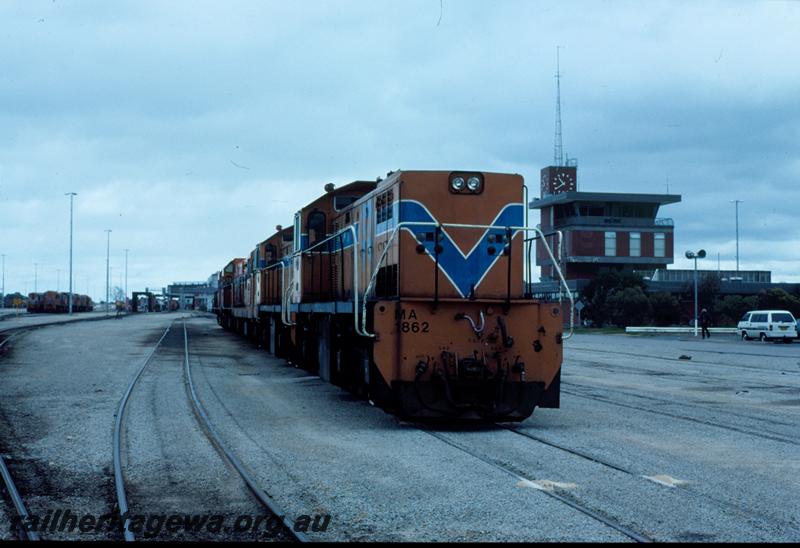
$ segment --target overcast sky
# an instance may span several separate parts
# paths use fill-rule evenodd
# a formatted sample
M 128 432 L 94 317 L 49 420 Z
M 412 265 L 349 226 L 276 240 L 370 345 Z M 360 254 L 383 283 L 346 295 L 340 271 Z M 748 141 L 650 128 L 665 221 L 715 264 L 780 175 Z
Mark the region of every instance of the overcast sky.
M 773 270 L 773 281 L 800 281 L 800 2 L 582 2 L 430 0 L 298 2 L 5 0 L 0 5 L 0 252 L 6 255 L 6 291 L 34 291 L 34 263 L 38 263 L 39 292 L 66 284 L 68 261 L 69 191 L 75 191 L 75 290 L 99 298 L 105 294 L 106 228 L 111 228 L 112 285 L 121 285 L 125 247 L 129 249 L 129 290 L 161 287 L 174 280 L 203 280 L 235 256 L 244 256 L 280 224 L 289 224 L 294 211 L 321 193 L 324 184 L 374 178 L 394 169 L 463 169 L 522 173 L 533 190 L 538 188 L 538 171 L 553 162 L 556 45 L 561 51 L 564 150 L 578 160 L 580 190 L 679 193 L 684 201 L 663 208 L 659 215 L 676 219 L 676 267 L 689 267 L 684 250 L 706 248 L 708 268 L 735 267 L 734 199 L 740 199 L 740 268 Z

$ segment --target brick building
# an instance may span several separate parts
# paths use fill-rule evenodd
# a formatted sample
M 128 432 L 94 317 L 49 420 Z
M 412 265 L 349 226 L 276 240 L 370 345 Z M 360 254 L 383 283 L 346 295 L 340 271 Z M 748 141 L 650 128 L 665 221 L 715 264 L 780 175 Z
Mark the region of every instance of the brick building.
M 550 166 L 541 170 L 541 195 L 529 203 L 530 208 L 540 210 L 541 218 L 540 226 L 558 259 L 559 239 L 562 270 L 567 280 L 590 280 L 606 270 L 652 270 L 663 269 L 674 262 L 674 224 L 672 219 L 658 216 L 662 206 L 680 202 L 682 196 L 667 194 L 639 194 L 596 192 L 580 192 L 577 188 L 577 168 L 573 166 Z M 541 266 L 541 282 L 553 281 L 556 277 L 552 262 L 541 244 L 537 248 L 537 264 Z

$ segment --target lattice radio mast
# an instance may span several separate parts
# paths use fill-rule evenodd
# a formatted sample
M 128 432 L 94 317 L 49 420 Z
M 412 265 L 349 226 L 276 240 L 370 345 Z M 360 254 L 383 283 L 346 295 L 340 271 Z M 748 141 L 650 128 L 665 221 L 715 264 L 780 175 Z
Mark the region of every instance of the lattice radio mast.
M 554 153 L 554 166 L 563 166 L 563 155 L 562 132 L 561 111 L 560 88 L 560 79 L 561 75 L 560 70 L 560 59 L 559 50 L 561 46 L 557 46 L 557 71 L 555 75 L 557 85 L 556 108 Z

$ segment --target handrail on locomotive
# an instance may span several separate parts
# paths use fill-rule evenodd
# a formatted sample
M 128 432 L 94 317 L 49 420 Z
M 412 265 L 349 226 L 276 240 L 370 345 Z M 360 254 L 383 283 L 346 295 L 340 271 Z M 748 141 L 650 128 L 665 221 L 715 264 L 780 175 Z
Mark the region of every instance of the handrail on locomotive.
M 435 227 L 441 229 L 445 228 L 486 229 L 500 229 L 511 230 L 515 234 L 519 231 L 526 233 L 532 231 L 536 233 L 541 237 L 545 248 L 554 266 L 570 302 L 570 332 L 562 338 L 569 339 L 574 334 L 574 297 L 567 284 L 560 267 L 556 261 L 542 231 L 537 227 L 500 227 L 492 225 L 449 223 L 421 222 L 404 221 L 397 224 L 386 243 L 370 279 L 369 283 L 364 294 L 363 305 L 361 312 L 362 316 L 362 325 L 366 326 L 367 299 L 376 279 L 378 272 L 399 229 L 409 226 Z M 375 334 L 367 334 L 363 336 L 375 337 Z M 530 262 L 527 269 L 531 271 Z
M 533 232 L 538 235 L 533 238 L 524 240 L 526 242 L 541 238 L 549 257 L 553 264 L 570 303 L 570 332 L 562 337 L 568 340 L 574 333 L 574 297 L 567 284 L 560 267 L 560 262 L 556 260 L 543 232 L 537 227 L 501 227 L 489 225 L 404 221 L 397 224 L 385 244 L 379 260 L 376 264 L 360 302 L 358 275 L 353 275 L 353 299 L 354 329 L 358 335 L 369 338 L 374 338 L 375 334 L 366 332 L 367 303 L 378 273 L 399 230 L 409 226 L 423 227 L 471 229 L 500 229 L 511 230 L 515 235 L 519 230 L 524 233 Z M 290 301 L 295 272 L 293 268 L 290 273 L 291 277 L 289 285 L 285 284 L 286 263 L 311 251 L 348 232 L 353 236 L 353 272 L 358 273 L 358 257 L 361 252 L 355 227 L 351 225 L 302 250 L 298 250 L 282 258 L 274 264 L 254 271 L 252 275 L 259 271 L 280 267 L 282 271 L 282 279 L 284 286 L 281 302 L 281 322 L 288 327 L 296 324 L 291 321 Z M 526 262 L 528 272 L 532 272 L 530 252 Z M 559 260 L 561 256 L 560 236 L 559 238 Z
M 290 261 L 307 253 L 312 250 L 325 244 L 349 232 L 352 234 L 354 244 L 353 263 L 353 272 L 358 273 L 358 263 L 359 247 L 355 225 L 351 225 L 304 249 L 296 251 L 282 258 L 280 264 L 283 265 L 283 261 Z M 358 322 L 359 296 L 359 290 L 358 275 L 353 275 L 354 323 L 354 328 L 357 334 L 366 337 L 370 336 L 361 327 Z M 290 293 L 294 282 L 295 270 L 291 271 L 291 277 L 289 286 L 285 286 L 284 296 L 285 294 L 284 305 L 282 302 L 282 319 L 287 326 L 295 325 L 291 320 L 290 316 L 291 312 L 288 313 L 288 321 L 283 319 L 284 309 L 289 310 L 290 304 Z M 343 251 L 343 247 L 339 251 Z

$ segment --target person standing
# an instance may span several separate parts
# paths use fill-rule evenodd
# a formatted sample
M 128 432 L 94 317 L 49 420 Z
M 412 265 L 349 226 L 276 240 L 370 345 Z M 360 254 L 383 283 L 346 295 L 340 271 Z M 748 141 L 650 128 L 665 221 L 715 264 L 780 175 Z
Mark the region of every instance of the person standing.
M 702 331 L 702 338 L 705 339 L 706 337 L 710 338 L 710 333 L 709 328 L 711 321 L 710 315 L 705 307 L 701 312 L 699 317 Z

